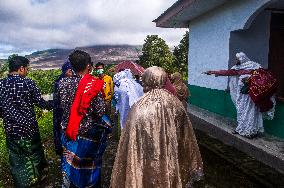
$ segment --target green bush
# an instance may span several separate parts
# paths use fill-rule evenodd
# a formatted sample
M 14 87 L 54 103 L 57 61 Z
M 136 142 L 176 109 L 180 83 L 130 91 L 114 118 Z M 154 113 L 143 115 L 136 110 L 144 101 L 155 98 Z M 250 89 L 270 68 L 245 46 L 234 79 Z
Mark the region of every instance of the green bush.
M 48 112 L 42 112 L 41 116 L 38 119 L 37 117 L 41 137 L 43 145 L 44 145 L 45 153 L 46 154 L 48 159 L 52 158 L 56 158 L 53 145 L 53 123 L 52 119 L 53 115 L 51 111 Z M 1 175 L 0 180 L 0 187 L 5 187 L 5 183 L 9 183 L 11 181 L 10 176 L 9 169 L 9 165 L 8 152 L 6 146 L 6 137 L 4 131 L 3 123 L 1 119 L 0 121 L 0 171 Z M 6 174 L 1 174 L 4 173 Z M 9 178 L 8 180 L 6 179 Z
M 53 114 L 50 110 L 49 112 L 43 112 L 42 116 L 39 118 L 38 119 L 38 123 L 41 136 L 43 142 L 45 142 L 47 140 L 53 140 Z
M 33 70 L 29 72 L 28 77 L 35 81 L 37 85 L 40 89 L 43 95 L 44 94 L 49 94 L 53 92 L 53 88 L 55 80 L 60 76 L 61 72 L 62 71 L 58 69 L 54 69 L 52 70 Z
M 0 122 L 0 164 L 5 163 L 7 163 L 8 159 L 7 151 L 6 146 L 6 137 L 4 131 L 3 123 L 1 119 Z

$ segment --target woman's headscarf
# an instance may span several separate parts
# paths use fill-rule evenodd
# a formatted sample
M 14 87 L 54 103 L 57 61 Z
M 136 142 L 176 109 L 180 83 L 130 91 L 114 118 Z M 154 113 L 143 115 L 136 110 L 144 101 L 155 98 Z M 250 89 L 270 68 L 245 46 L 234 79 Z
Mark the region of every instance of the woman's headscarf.
M 168 78 L 167 74 L 162 67 L 153 66 L 146 69 L 144 73 L 142 75 L 142 83 L 144 92 L 147 92 L 153 89 L 157 89 L 164 88 L 165 85 Z
M 133 79 L 133 76 L 130 70 L 128 69 L 126 69 L 117 73 L 113 76 L 113 81 L 116 86 L 119 86 L 121 82 L 122 79 Z
M 236 52 L 236 57 L 240 62 L 240 64 L 238 65 L 233 66 L 231 69 L 238 70 L 252 70 L 261 68 L 261 65 L 257 63 L 250 60 L 245 53 L 241 52 L 237 53 Z
M 182 75 L 180 73 L 176 72 L 171 75 L 171 80 L 173 84 L 176 84 L 182 82 Z
M 241 63 L 242 64 L 248 61 L 250 61 L 250 60 L 245 53 L 241 52 L 237 53 L 236 52 L 236 57 Z
M 153 89 L 158 89 L 162 88 L 165 89 L 171 93 L 176 96 L 177 95 L 175 87 L 174 87 L 169 78 L 167 73 L 165 72 L 163 68 L 157 66 L 153 66 L 146 69 L 142 76 L 142 84 L 144 92 L 147 92 Z
M 66 61 L 62 66 L 61 70 L 62 72 L 61 76 L 60 77 L 61 79 L 65 77 L 66 72 L 70 69 L 72 70 L 72 67 L 70 62 L 68 61 Z
M 181 101 L 186 101 L 190 94 L 187 86 L 183 83 L 182 76 L 180 73 L 176 72 L 171 75 L 171 80 L 176 90 L 177 96 Z
M 54 90 L 56 91 L 58 89 L 58 85 L 60 81 L 61 80 L 66 77 L 66 73 L 70 68 L 72 71 L 74 75 L 74 72 L 72 68 L 71 64 L 68 60 L 62 65 L 61 70 L 62 72 L 58 79 L 55 81 Z
M 71 63 L 68 61 L 66 61 L 63 65 L 61 70 L 63 71 L 61 72 L 65 74 L 67 71 L 67 70 L 72 69 Z

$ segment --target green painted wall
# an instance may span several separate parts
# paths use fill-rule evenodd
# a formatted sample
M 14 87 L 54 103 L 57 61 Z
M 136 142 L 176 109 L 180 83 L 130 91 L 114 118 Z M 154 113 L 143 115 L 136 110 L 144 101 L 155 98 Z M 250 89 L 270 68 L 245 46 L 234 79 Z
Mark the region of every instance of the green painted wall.
M 234 119 L 236 119 L 236 111 L 234 105 L 231 100 L 229 92 L 227 92 L 220 90 L 206 88 L 197 86 L 189 85 L 189 89 L 191 93 L 191 97 L 190 97 L 188 102 L 199 107 L 215 113 L 220 115 Z M 265 120 L 264 123 L 265 131 L 270 134 L 282 138 L 284 138 L 284 103 L 278 102 L 276 108 L 275 116 L 273 120 Z

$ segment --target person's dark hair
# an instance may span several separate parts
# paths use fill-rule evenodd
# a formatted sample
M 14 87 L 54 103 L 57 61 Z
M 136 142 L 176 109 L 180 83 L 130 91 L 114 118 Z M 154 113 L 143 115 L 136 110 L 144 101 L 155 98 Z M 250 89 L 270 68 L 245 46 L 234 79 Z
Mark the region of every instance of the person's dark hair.
M 104 69 L 104 64 L 100 62 L 98 62 L 97 64 L 96 62 L 95 68 L 100 67 L 98 66 L 103 66 Z
M 89 54 L 83 51 L 79 50 L 76 50 L 69 55 L 69 60 L 74 71 L 77 73 L 85 70 L 89 63 L 90 65 L 91 63 L 91 58 Z
M 25 57 L 16 55 L 12 55 L 8 57 L 8 60 L 9 72 L 17 71 L 19 70 L 21 66 L 26 67 L 29 65 L 29 60 Z

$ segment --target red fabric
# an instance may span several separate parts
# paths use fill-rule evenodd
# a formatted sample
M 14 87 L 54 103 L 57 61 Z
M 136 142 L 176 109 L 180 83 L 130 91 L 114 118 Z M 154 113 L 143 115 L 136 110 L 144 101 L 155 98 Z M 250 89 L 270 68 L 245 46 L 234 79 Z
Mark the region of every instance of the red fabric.
M 218 76 L 231 76 L 240 75 L 249 74 L 253 71 L 251 70 L 236 70 L 230 69 L 232 70 L 227 70 L 211 71 L 207 71 L 211 74 L 214 74 Z
M 104 86 L 105 88 L 104 84 L 101 90 L 102 96 L 104 99 L 106 96 L 105 97 Z M 94 76 L 95 79 L 100 80 L 103 82 L 105 81 L 101 78 L 99 77 L 96 77 Z
M 164 88 L 165 89 L 172 93 L 173 95 L 177 96 L 177 93 L 175 88 L 170 81 L 169 78 L 167 78 Z
M 266 70 L 262 69 L 258 69 L 253 72 L 249 79 L 249 94 L 251 98 L 257 106 L 259 106 L 261 112 L 263 112 L 267 111 L 273 107 L 273 103 L 270 101 L 270 97 L 276 92 L 277 86 L 277 82 L 276 78 L 273 77 L 272 73 Z
M 86 114 L 88 108 L 93 98 L 102 90 L 104 82 L 95 78 L 91 75 L 86 73 L 80 81 L 77 90 L 75 94 L 75 97 L 71 107 L 69 121 L 68 119 L 68 124 L 66 130 L 66 136 L 75 141 L 78 134 L 80 123 L 83 118 Z
M 145 70 L 142 66 L 138 65 L 138 64 L 131 61 L 124 61 L 116 65 L 115 69 L 116 73 L 120 72 L 122 70 L 126 69 L 130 69 L 133 74 L 136 75 L 141 75 Z
M 260 101 L 254 104 L 257 104 L 255 105 L 259 107 L 260 112 L 266 112 L 270 110 L 272 107 L 273 109 L 273 102 L 269 99 L 271 98 L 265 98 L 265 99 Z

